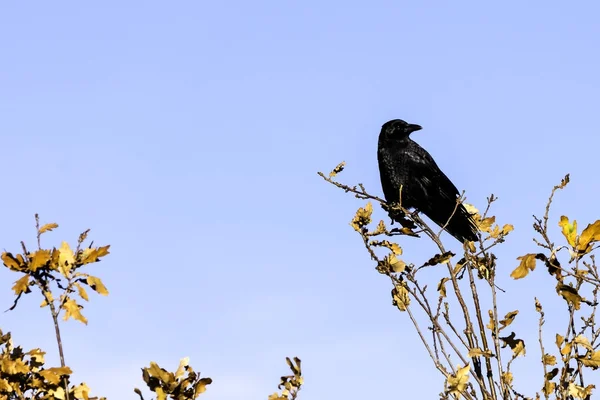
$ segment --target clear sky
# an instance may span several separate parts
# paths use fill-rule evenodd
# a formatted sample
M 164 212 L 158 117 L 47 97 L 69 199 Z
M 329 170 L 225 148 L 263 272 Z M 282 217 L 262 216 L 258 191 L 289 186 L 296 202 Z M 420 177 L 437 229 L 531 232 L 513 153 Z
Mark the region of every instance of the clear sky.
M 412 137 L 431 152 L 442 169 L 481 208 L 490 192 L 501 198 L 494 211 L 501 223 L 512 222 L 516 229 L 499 255 L 507 292 L 504 313 L 520 306 L 532 316 L 534 285 L 553 290 L 550 280 L 510 282 L 507 278 L 519 255 L 534 251 L 530 215 L 542 212 L 550 188 L 570 171 L 573 184 L 557 198 L 553 224 L 563 212 L 586 223 L 598 219 L 597 126 L 600 86 L 600 6 L 597 2 L 519 1 L 492 2 L 374 1 L 108 1 L 96 2 L 4 2 L 0 7 L 0 126 L 3 179 L 0 248 L 19 252 L 19 240 L 34 244 L 33 213 L 40 213 L 43 222 L 59 222 L 60 229 L 46 236 L 46 246 L 57 246 L 89 227 L 96 244 L 111 244 L 111 255 L 89 271 L 102 277 L 110 292 L 109 298 L 94 296 L 83 311 L 90 320 L 88 327 L 72 321 L 63 325 L 67 363 L 76 371 L 75 382 L 86 381 L 96 393 L 114 399 L 136 398 L 132 387 L 142 387 L 140 368 L 153 360 L 173 370 L 181 357 L 190 356 L 193 367 L 215 380 L 204 397 L 209 400 L 266 399 L 286 372 L 285 355 L 303 359 L 306 381 L 302 399 L 435 398 L 443 382 L 429 363 L 405 315 L 391 306 L 389 282 L 376 272 L 358 236 L 348 224 L 361 202 L 322 182 L 315 172 L 328 171 L 344 159 L 349 166 L 339 179 L 354 184 L 362 181 L 373 194 L 381 194 L 376 158 L 377 135 L 383 122 L 398 117 L 425 127 Z M 0 328 L 12 331 L 16 344 L 47 349 L 49 361 L 57 363 L 51 320 L 38 295 L 27 295 L 15 312 L 0 314 Z M 404 237 L 405 261 L 420 262 L 434 253 L 430 243 Z M 18 274 L 0 271 L 0 308 L 12 305 L 11 287 Z M 534 338 L 538 328 L 521 317 L 521 335 Z M 542 382 L 538 371 L 522 388 L 539 388 Z

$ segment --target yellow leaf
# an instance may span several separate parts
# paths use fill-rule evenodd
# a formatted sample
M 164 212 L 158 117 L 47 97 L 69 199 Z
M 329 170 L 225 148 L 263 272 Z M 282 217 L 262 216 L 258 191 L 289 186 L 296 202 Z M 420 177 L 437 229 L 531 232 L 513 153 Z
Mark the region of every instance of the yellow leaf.
M 560 295 L 570 304 L 576 309 L 574 310 L 579 310 L 581 304 L 582 298 L 574 287 L 568 285 L 562 284 L 559 282 L 556 287 L 556 292 Z
M 107 289 L 99 278 L 92 276 L 88 276 L 87 278 L 87 282 L 90 287 L 98 293 L 105 296 L 109 294 L 108 290 Z
M 45 352 L 38 348 L 34 349 L 33 349 L 26 353 L 25 354 L 29 355 L 31 359 L 35 361 L 37 363 L 43 364 L 44 362 L 46 352 Z
M 14 390 L 8 381 L 4 379 L 0 378 L 0 392 L 11 392 Z M 5 399 L 9 399 L 8 395 L 7 397 L 6 395 Z
M 468 357 L 472 358 L 473 357 L 478 357 L 480 356 L 490 358 L 494 356 L 494 355 L 490 350 L 484 351 L 482 349 L 478 348 L 472 348 L 474 349 L 470 349 L 468 353 Z
M 591 398 L 591 394 L 592 390 L 596 387 L 593 384 L 589 385 L 584 388 L 575 384 L 571 381 L 569 384 L 569 394 L 574 397 L 580 399 L 586 399 L 589 395 Z
M 513 331 L 510 336 L 504 337 L 499 337 L 499 339 L 503 341 L 502 347 L 506 347 L 507 345 L 512 349 L 514 358 L 521 356 L 525 356 L 525 344 L 523 340 L 515 338 L 515 334 Z
M 591 368 L 595 370 L 596 369 L 600 367 L 600 351 L 594 351 L 590 352 L 586 352 L 588 353 L 584 356 L 581 356 L 577 358 L 580 361 L 586 366 Z
M 520 311 L 517 310 L 510 312 L 505 315 L 505 319 L 504 319 L 498 322 L 501 324 L 500 330 L 501 330 L 508 326 L 512 323 L 519 312 Z
M 73 318 L 87 325 L 87 319 L 81 314 L 80 309 L 84 307 L 78 305 L 73 299 L 69 299 L 61 306 L 65 311 L 64 315 L 63 320 L 68 320 L 69 318 Z
M 479 213 L 479 211 L 477 208 L 470 204 L 465 202 L 463 202 L 463 205 L 469 214 L 474 215 Z
M 564 342 L 564 337 L 562 335 L 556 334 L 556 340 L 555 342 L 559 350 Z
M 554 356 L 549 354 L 545 354 L 543 357 L 543 364 L 547 365 L 552 366 L 556 365 L 556 357 Z
M 89 301 L 89 298 L 85 289 L 81 284 L 77 283 L 75 283 L 76 288 L 77 286 L 79 296 L 86 301 Z
M 160 387 L 156 387 L 155 390 L 156 396 L 157 394 L 156 400 L 166 400 L 167 398 L 167 393 L 159 386 Z
M 12 290 L 14 290 L 15 294 L 18 295 L 22 293 L 28 293 L 30 292 L 29 285 L 29 277 L 28 275 L 24 275 L 23 277 L 16 281 L 14 287 L 13 285 Z
M 98 260 L 97 249 L 95 248 L 86 248 L 80 253 L 80 257 L 79 259 L 82 265 L 95 262 Z
M 0 359 L 0 372 L 11 375 L 22 374 L 27 374 L 29 371 L 29 367 L 24 363 L 22 359 L 17 359 L 13 360 L 5 355 Z
M 210 378 L 201 378 L 198 382 L 195 387 L 195 390 L 196 394 L 200 394 L 206 391 L 206 386 L 212 383 L 212 379 Z
M 438 284 L 437 289 L 440 294 L 441 297 L 446 297 L 447 294 L 446 291 L 445 283 L 451 279 L 447 277 L 444 278 L 442 278 Z
M 468 249 L 471 253 L 475 253 L 476 252 L 476 248 L 474 242 L 470 241 L 467 242 Z
M 593 347 L 590 343 L 588 338 L 582 335 L 578 335 L 573 341 L 574 344 L 577 344 L 582 346 L 587 349 L 585 350 L 593 351 Z
M 574 248 L 577 235 L 577 222 L 574 220 L 572 224 L 569 221 L 568 217 L 562 215 L 558 225 L 562 228 L 562 232 L 565 237 L 570 245 Z
M 462 393 L 465 391 L 467 383 L 469 378 L 468 374 L 470 369 L 470 365 L 468 364 L 464 367 L 459 367 L 456 373 L 451 376 L 447 378 L 447 389 L 448 393 L 457 395 Z
M 506 235 L 512 231 L 514 230 L 514 229 L 513 225 L 509 224 L 505 224 L 502 229 L 502 233 L 505 235 Z
M 39 234 L 42 234 L 48 231 L 51 231 L 59 226 L 55 223 L 49 223 L 44 225 L 39 229 Z
M 175 382 L 175 378 L 174 374 L 169 372 L 162 368 L 155 362 L 150 362 L 150 367 L 146 368 L 146 369 L 150 375 L 158 379 L 162 382 L 167 384 Z
M 534 270 L 536 265 L 536 254 L 529 253 L 524 256 L 517 257 L 517 260 L 521 260 L 520 265 L 512 272 L 510 276 L 515 279 L 519 279 L 523 278 L 528 275 L 529 272 Z
M 555 383 L 548 380 L 545 380 L 544 382 L 544 386 L 542 390 L 545 396 L 549 396 L 554 393 L 556 385 Z
M 59 386 L 55 389 L 50 389 L 48 392 L 48 393 L 51 397 L 50 398 L 57 400 L 65 400 L 65 392 L 62 386 Z
M 390 249 L 395 255 L 400 255 L 402 254 L 402 250 L 398 244 L 396 243 L 392 243 Z
M 479 224 L 479 229 L 484 232 L 490 232 L 490 230 L 493 223 L 494 225 L 495 220 L 495 216 L 494 216 L 483 219 Z
M 385 232 L 386 231 L 386 227 L 384 221 L 382 220 L 381 219 L 376 228 L 371 234 L 375 236 L 375 235 L 379 235 Z
M 59 270 L 60 270 L 59 260 L 60 258 L 60 250 L 59 250 L 55 248 L 52 251 L 50 269 L 54 271 Z
M 59 271 L 63 276 L 68 277 L 70 273 L 72 268 L 74 267 L 75 261 L 73 252 L 67 242 L 63 241 L 59 250 L 58 263 L 59 261 Z
M 68 367 L 54 367 L 52 368 L 48 368 L 38 373 L 47 381 L 55 385 L 60 383 L 61 377 L 63 376 L 72 374 L 72 370 Z
M 189 357 L 181 358 L 178 368 L 175 373 L 175 378 L 178 379 L 182 377 L 184 375 L 186 368 L 189 364 Z
M 577 249 L 578 253 L 582 254 L 587 254 L 591 249 L 594 242 L 600 241 L 600 220 L 598 220 L 592 224 L 588 225 L 581 234 L 578 244 Z
M 90 263 L 97 262 L 99 258 L 109 254 L 108 250 L 109 246 L 103 246 L 105 247 L 93 248 L 87 248 L 82 251 L 79 258 L 82 264 L 86 264 Z
M 51 254 L 49 250 L 42 249 L 35 252 L 31 257 L 30 269 L 33 273 L 34 272 L 41 267 L 43 267 L 51 258 Z
M 11 253 L 7 252 L 3 252 L 1 256 L 4 265 L 8 268 L 15 271 L 23 271 L 24 269 L 24 262 L 22 261 L 22 257 L 19 257 L 15 258 Z
M 401 234 L 410 236 L 415 237 L 419 237 L 419 235 L 409 228 L 407 227 L 403 227 L 399 229 L 399 231 Z M 397 227 L 396 229 L 398 229 Z
M 502 232 L 497 224 L 496 226 L 495 224 L 494 228 L 489 231 L 491 237 L 495 239 L 499 237 Z
M 83 399 L 88 400 L 89 396 L 89 394 L 91 390 L 88 385 L 82 382 L 81 384 L 77 386 L 72 389 L 73 394 L 76 399 Z
M 404 271 L 406 267 L 406 263 L 403 261 L 399 259 L 393 253 L 386 256 L 383 261 L 386 267 L 386 269 L 395 273 L 400 273 Z
M 510 372 L 506 372 L 502 374 L 502 379 L 506 384 L 510 386 L 512 384 L 513 380 L 513 374 Z
M 368 202 L 366 206 L 363 209 L 362 207 L 357 210 L 356 214 L 351 223 L 352 227 L 358 232 L 361 232 L 362 228 L 370 223 L 371 223 L 371 217 L 373 209 L 371 202 Z
M 410 303 L 410 299 L 409 294 L 407 288 L 401 285 L 396 285 L 392 291 L 393 305 L 397 306 L 400 311 L 405 311 Z
M 562 355 L 566 355 L 570 353 L 572 348 L 572 344 L 568 342 L 566 342 L 564 346 L 560 351 L 560 352 Z
M 43 291 L 44 299 L 40 306 L 42 308 L 46 306 L 54 300 L 53 297 L 52 292 L 48 291 Z
M 519 340 L 517 343 L 517 345 L 513 349 L 513 353 L 515 357 L 517 357 L 521 355 L 524 356 L 525 354 L 525 344 L 523 340 Z
M 427 266 L 433 266 L 439 264 L 447 264 L 450 260 L 455 254 L 450 251 L 448 251 L 442 254 L 437 254 L 426 262 L 424 265 Z
M 108 250 L 110 247 L 110 245 L 105 245 L 107 246 L 98 247 L 97 250 L 99 259 L 100 258 L 105 256 L 106 255 L 110 254 Z
M 395 255 L 400 255 L 402 254 L 402 250 L 398 244 L 397 243 L 393 243 L 387 240 L 383 240 L 381 241 L 372 241 L 370 244 L 373 246 L 378 246 L 385 247 L 392 251 Z

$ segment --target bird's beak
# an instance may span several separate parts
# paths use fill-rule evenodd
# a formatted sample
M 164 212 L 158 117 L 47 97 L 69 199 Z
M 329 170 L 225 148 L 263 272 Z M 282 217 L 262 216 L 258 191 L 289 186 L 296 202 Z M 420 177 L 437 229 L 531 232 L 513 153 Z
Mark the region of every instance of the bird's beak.
M 419 125 L 415 124 L 409 124 L 408 126 L 409 132 L 412 132 L 417 131 L 422 129 L 423 128 Z

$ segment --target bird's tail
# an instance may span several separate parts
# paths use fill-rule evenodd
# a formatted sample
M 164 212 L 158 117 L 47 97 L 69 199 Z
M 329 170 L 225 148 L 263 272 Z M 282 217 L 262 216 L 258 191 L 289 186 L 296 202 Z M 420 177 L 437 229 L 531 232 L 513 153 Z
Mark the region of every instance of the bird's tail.
M 445 228 L 445 230 L 462 243 L 466 240 L 473 241 L 478 241 L 478 237 L 477 235 L 478 229 L 476 224 L 471 215 L 461 203 Z

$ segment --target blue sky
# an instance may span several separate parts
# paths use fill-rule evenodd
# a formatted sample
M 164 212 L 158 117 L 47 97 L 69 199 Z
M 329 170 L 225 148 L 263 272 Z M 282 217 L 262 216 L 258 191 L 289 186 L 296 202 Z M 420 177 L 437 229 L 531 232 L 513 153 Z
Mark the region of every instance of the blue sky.
M 551 187 L 570 171 L 573 184 L 557 198 L 554 221 L 564 212 L 584 223 L 597 219 L 597 115 L 600 87 L 598 4 L 594 2 L 436 2 L 429 1 L 305 2 L 259 1 L 181 2 L 131 1 L 36 3 L 6 2 L 0 6 L 1 65 L 0 70 L 0 128 L 3 149 L 0 164 L 4 178 L 0 239 L 3 250 L 18 251 L 20 239 L 34 244 L 33 213 L 40 213 L 43 222 L 58 222 L 61 229 L 46 236 L 47 247 L 74 240 L 86 227 L 97 244 L 111 244 L 111 255 L 90 271 L 102 277 L 111 293 L 108 298 L 93 297 L 84 311 L 91 323 L 86 327 L 72 321 L 63 325 L 67 361 L 76 372 L 75 381 L 86 381 L 96 393 L 113 399 L 134 398 L 133 387 L 142 387 L 139 368 L 154 360 L 174 370 L 180 358 L 189 355 L 193 366 L 215 380 L 204 397 L 215 400 L 262 398 L 275 391 L 279 376 L 287 373 L 284 356 L 302 357 L 306 376 L 304 399 L 403 397 L 435 398 L 443 383 L 429 363 L 406 317 L 390 306 L 389 283 L 377 273 L 348 221 L 363 203 L 322 182 L 315 172 L 329 170 L 344 159 L 349 165 L 339 179 L 352 184 L 362 181 L 373 194 L 381 194 L 376 159 L 376 142 L 381 124 L 398 117 L 425 127 L 412 137 L 431 152 L 440 166 L 475 205 L 482 207 L 490 192 L 501 198 L 494 211 L 500 222 L 513 222 L 516 230 L 499 254 L 507 292 L 505 313 L 519 306 L 532 316 L 532 290 L 553 283 L 545 280 L 508 281 L 517 256 L 533 251 L 531 215 L 541 213 Z M 37 296 L 26 296 L 16 311 L 0 315 L 0 326 L 26 347 L 43 347 L 56 363 L 51 321 Z M 401 241 L 407 261 L 422 261 L 435 251 L 428 242 L 407 238 Z M 11 285 L 19 276 L 0 270 L 0 304 L 12 304 Z M 534 337 L 538 329 L 523 318 L 521 332 Z M 540 374 L 533 375 L 524 388 L 540 387 Z

